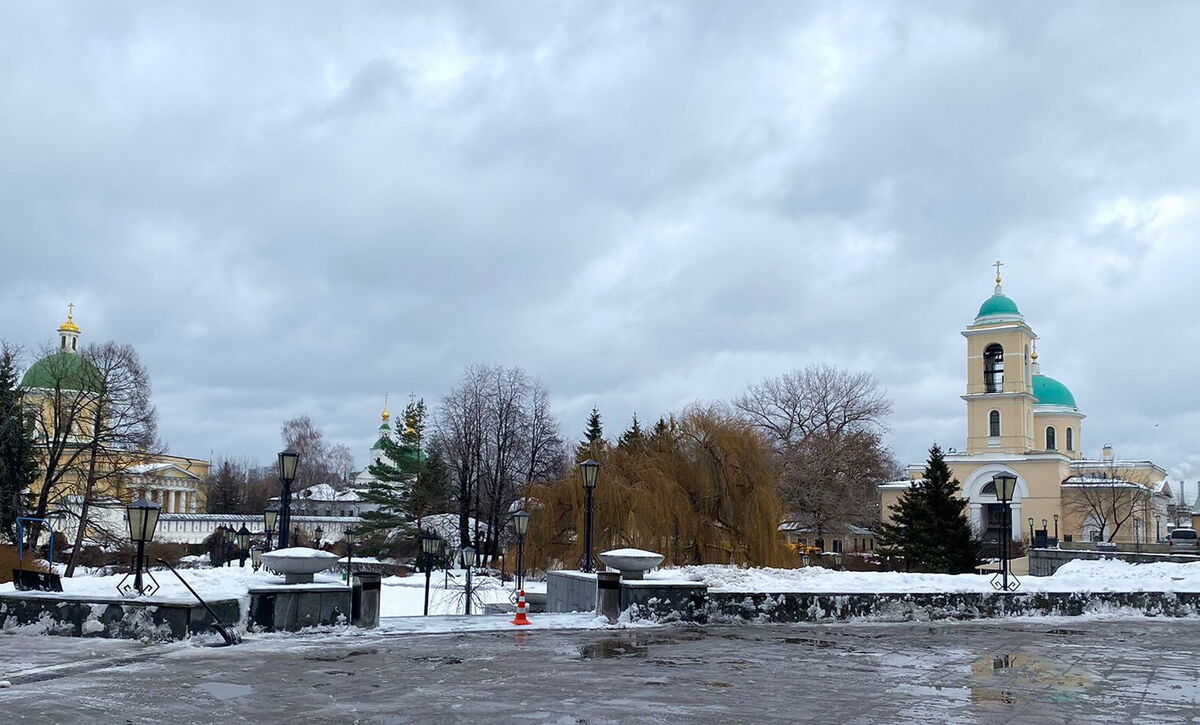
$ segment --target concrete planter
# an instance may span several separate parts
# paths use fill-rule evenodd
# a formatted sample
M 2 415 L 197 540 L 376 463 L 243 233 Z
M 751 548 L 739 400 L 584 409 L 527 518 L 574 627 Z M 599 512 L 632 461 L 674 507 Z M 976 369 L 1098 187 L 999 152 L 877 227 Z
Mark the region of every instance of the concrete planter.
M 662 554 L 636 549 L 619 549 L 598 554 L 600 561 L 609 568 L 620 572 L 622 579 L 629 580 L 638 580 L 643 579 L 646 572 L 658 566 L 664 558 Z
M 286 584 L 312 583 L 314 574 L 329 569 L 337 563 L 339 557 L 332 553 L 304 547 L 293 547 L 264 553 L 262 558 L 265 566 L 271 571 L 284 575 Z

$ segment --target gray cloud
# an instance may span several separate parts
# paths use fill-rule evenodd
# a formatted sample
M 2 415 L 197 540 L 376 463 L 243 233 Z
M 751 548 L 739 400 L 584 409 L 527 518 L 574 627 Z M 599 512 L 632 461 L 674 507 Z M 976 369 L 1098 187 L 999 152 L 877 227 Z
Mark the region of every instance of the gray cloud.
M 634 411 L 648 419 L 696 400 L 730 397 L 752 381 L 818 360 L 875 372 L 897 401 L 890 442 L 903 460 L 919 460 L 930 441 L 962 445 L 963 328 L 991 288 L 989 262 L 1005 259 L 1006 286 L 1040 336 L 1044 370 L 1070 385 L 1086 412 L 1085 445 L 1156 458 L 1178 475 L 1200 477 L 1192 436 L 1200 411 L 1188 374 L 1200 330 L 1189 305 L 1200 266 L 1196 51 L 1190 35 L 1200 10 L 1191 4 L 1023 3 L 998 8 L 952 4 L 636 3 L 585 5 L 412 4 L 197 6 L 122 4 L 6 7 L 0 25 L 0 331 L 31 348 L 48 339 L 66 301 L 76 301 L 86 337 L 136 343 L 153 372 L 164 433 L 178 453 L 270 456 L 282 417 L 306 411 L 339 439 L 365 451 L 384 390 L 436 399 L 471 361 L 519 364 L 551 386 L 567 434 L 577 436 L 587 409 L 597 403 L 615 432 Z

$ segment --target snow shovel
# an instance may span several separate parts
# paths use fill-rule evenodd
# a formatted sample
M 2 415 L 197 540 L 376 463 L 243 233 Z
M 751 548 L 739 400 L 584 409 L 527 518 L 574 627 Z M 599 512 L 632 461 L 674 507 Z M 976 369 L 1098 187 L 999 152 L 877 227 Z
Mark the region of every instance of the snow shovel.
M 234 625 L 225 623 L 221 619 L 216 613 L 168 562 L 161 558 L 156 558 L 157 562 L 167 567 L 205 608 L 214 621 L 209 626 L 221 635 L 226 646 L 240 644 L 242 640 L 240 634 Z

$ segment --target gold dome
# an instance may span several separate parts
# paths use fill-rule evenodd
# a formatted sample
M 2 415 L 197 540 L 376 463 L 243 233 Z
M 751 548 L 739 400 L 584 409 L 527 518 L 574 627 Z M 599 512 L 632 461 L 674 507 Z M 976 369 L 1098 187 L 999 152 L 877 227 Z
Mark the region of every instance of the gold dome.
M 62 323 L 58 329 L 59 332 L 66 332 L 79 333 L 80 329 L 77 324 L 73 321 L 73 310 L 74 304 L 72 303 L 68 305 L 69 310 L 68 313 L 68 317 L 66 321 Z

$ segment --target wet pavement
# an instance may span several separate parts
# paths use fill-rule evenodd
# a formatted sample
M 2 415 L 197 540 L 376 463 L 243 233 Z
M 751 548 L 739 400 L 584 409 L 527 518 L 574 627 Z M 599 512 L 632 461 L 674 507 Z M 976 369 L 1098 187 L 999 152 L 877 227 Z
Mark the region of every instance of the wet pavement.
M 588 631 L 511 631 L 440 635 L 360 634 L 258 638 L 236 648 L 209 648 L 186 644 L 146 647 L 130 643 L 104 643 L 87 658 L 79 654 L 91 641 L 0 635 L 0 662 L 13 685 L 0 690 L 0 710 L 6 723 L 283 723 L 526 722 L 545 723 L 802 722 L 825 723 L 1057 723 L 1200 722 L 1200 628 L 1194 620 L 1082 620 L 1057 619 L 969 623 L 691 627 Z

